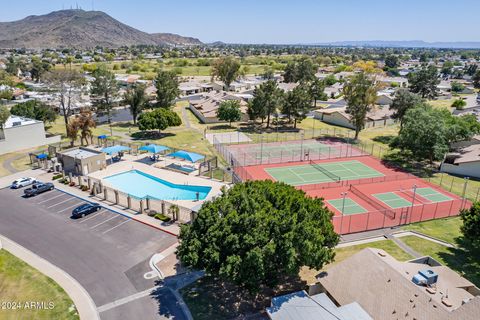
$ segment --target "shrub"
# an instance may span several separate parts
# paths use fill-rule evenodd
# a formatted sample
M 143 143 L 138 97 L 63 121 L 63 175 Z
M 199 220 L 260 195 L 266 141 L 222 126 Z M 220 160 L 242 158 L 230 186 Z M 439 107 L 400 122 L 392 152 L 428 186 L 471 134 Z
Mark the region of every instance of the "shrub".
M 151 217 L 155 217 L 157 214 L 158 213 L 154 210 L 149 210 L 147 213 L 147 215 Z
M 75 181 L 74 183 L 73 181 L 69 183 L 69 186 L 75 186 Z
M 452 107 L 457 109 L 458 110 L 463 110 L 467 103 L 462 99 L 458 99 L 456 100 L 452 103 Z
M 154 218 L 160 220 L 164 222 L 169 222 L 171 219 L 169 217 L 164 215 L 164 214 L 159 213 L 155 215 Z
M 54 175 L 52 178 L 52 180 L 57 180 L 63 177 L 63 175 L 61 174 L 56 174 L 58 175 Z
M 81 188 L 82 191 L 88 191 L 89 189 L 90 188 L 86 185 L 82 185 Z

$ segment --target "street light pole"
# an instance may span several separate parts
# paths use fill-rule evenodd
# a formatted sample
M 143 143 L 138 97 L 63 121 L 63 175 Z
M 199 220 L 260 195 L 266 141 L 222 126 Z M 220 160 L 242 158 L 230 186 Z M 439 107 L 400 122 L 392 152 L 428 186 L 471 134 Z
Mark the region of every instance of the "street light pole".
M 342 194 L 341 192 L 342 200 L 342 204 L 341 217 L 340 234 L 342 234 L 343 224 L 344 213 L 345 205 L 346 195 L 347 197 L 348 192 L 343 192 Z
M 414 203 L 416 199 L 416 193 L 417 187 L 415 184 L 413 187 L 413 197 L 410 213 L 410 223 L 411 223 L 413 212 Z

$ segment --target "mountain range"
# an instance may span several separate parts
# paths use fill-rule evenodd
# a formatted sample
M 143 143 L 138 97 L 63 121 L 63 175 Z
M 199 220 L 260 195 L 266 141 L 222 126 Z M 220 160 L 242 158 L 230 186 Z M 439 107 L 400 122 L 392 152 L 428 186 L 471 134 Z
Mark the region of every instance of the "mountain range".
M 136 29 L 122 23 L 102 11 L 87 11 L 77 9 L 56 11 L 44 15 L 29 16 L 21 20 L 10 22 L 0 22 L 0 48 L 32 48 L 36 49 L 73 47 L 78 48 L 89 48 L 97 46 L 108 47 L 116 47 L 138 45 L 201 45 L 202 43 L 199 39 L 168 33 L 158 33 L 150 34 Z
M 318 43 L 314 45 L 331 46 L 354 47 L 386 47 L 409 48 L 440 48 L 463 49 L 480 49 L 480 42 L 473 42 L 475 41 L 467 42 L 428 42 L 420 40 L 400 41 L 376 40 L 368 40 L 364 41 L 340 41 L 324 43 Z

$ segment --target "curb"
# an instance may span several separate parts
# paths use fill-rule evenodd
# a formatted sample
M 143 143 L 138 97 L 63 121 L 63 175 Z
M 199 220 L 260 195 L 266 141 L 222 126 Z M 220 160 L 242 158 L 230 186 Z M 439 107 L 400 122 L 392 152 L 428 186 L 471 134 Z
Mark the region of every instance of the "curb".
M 138 219 L 133 216 L 130 216 L 126 214 L 106 206 L 101 202 L 94 202 L 97 203 L 102 207 L 108 210 L 117 214 L 119 214 L 127 218 L 131 219 L 148 226 L 164 232 L 174 236 L 178 238 L 178 235 L 170 231 L 157 226 L 144 221 Z M 84 201 L 93 202 L 88 198 L 84 198 L 80 196 L 74 194 L 70 192 L 56 186 L 55 185 L 55 189 L 62 192 Z
M 81 319 L 88 319 L 101 320 L 96 306 L 93 300 L 87 291 L 73 277 L 63 270 L 29 250 L 15 242 L 1 235 L 0 236 L 0 249 L 2 248 L 28 264 L 39 271 L 46 276 L 54 280 L 68 295 L 73 301 Z

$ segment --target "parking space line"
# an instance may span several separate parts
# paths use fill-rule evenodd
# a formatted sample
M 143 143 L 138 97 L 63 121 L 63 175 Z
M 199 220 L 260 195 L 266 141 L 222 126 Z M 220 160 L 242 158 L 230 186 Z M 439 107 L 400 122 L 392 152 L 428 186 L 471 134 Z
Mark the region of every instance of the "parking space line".
M 96 225 L 90 228 L 91 229 L 97 228 L 96 227 L 101 225 L 119 216 L 115 215 L 114 216 L 100 223 L 99 223 Z
M 48 199 L 37 203 L 37 204 L 41 204 L 49 201 L 59 197 L 65 195 L 64 193 L 60 193 L 60 194 L 54 197 L 48 198 Z
M 99 211 L 91 215 L 91 216 L 84 219 L 80 222 L 78 223 L 82 223 L 87 221 L 93 218 L 99 216 L 97 215 L 101 215 L 101 213 L 106 212 L 108 211 L 106 210 L 102 210 L 100 211 Z
M 69 201 L 74 200 L 73 198 L 69 198 L 65 200 L 52 205 L 46 208 L 49 209 L 56 206 Z
M 130 221 L 132 220 L 130 218 L 113 227 L 103 232 L 102 233 L 102 234 L 106 234 L 106 233 L 111 231 L 124 224 L 125 223 L 129 222 Z
M 72 208 L 81 204 L 83 202 L 79 202 L 75 203 L 75 204 L 65 208 L 57 212 L 58 213 L 60 213 Z

